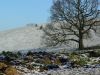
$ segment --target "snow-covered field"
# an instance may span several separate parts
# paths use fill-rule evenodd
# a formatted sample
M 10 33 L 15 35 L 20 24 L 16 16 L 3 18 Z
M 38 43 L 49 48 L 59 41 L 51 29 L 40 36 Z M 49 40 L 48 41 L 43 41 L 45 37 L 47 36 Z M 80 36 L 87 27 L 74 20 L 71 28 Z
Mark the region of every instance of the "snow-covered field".
M 43 72 L 39 73 L 41 72 L 31 73 L 33 72 L 27 73 L 22 73 L 25 75 L 100 75 L 100 68 L 75 68 L 73 69 L 69 69 L 57 70 L 53 71 L 55 70 L 51 70 L 46 72 Z
M 10 51 L 21 50 L 28 50 L 33 49 L 40 48 L 44 47 L 42 40 L 41 36 L 42 37 L 43 36 L 43 32 L 40 28 L 40 26 L 36 26 L 32 25 L 31 26 L 27 26 L 14 29 L 3 31 L 0 32 L 0 51 L 4 51 L 5 49 L 5 51 L 10 50 Z M 99 31 L 100 33 L 100 28 L 98 25 L 97 29 L 97 33 L 96 33 L 92 30 L 91 29 L 90 34 L 91 38 L 87 39 L 84 40 L 84 45 L 87 46 L 91 46 L 100 45 L 100 36 Z
M 40 27 L 30 26 L 27 26 L 23 27 L 10 30 L 0 32 L 0 49 L 1 51 L 6 50 L 4 51 L 9 50 L 11 51 L 16 50 L 24 50 L 29 49 L 38 48 L 42 47 L 41 42 L 41 36 L 43 35 L 43 31 L 38 28 Z

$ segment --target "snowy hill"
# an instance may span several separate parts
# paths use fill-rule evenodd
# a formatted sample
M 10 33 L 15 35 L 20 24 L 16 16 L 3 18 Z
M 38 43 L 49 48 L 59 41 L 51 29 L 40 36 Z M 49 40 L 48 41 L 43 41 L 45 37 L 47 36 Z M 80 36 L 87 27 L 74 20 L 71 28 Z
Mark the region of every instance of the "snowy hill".
M 28 50 L 40 48 L 44 47 L 42 40 L 41 36 L 42 37 L 43 36 L 43 32 L 40 28 L 40 26 L 33 25 L 29 25 L 27 26 L 18 28 L 5 31 L 1 31 L 0 34 L 0 51 L 4 51 L 2 50 L 6 51 L 11 50 L 9 51 L 22 50 Z M 90 36 L 92 36 L 88 39 L 84 39 L 84 45 L 89 47 L 90 46 L 100 45 L 100 32 L 99 34 L 100 30 L 100 28 L 98 25 L 97 30 L 96 34 L 92 29 L 90 32 Z M 73 46 L 73 43 L 70 45 Z
M 43 35 L 43 31 L 39 29 L 39 26 L 37 26 L 37 27 L 33 25 L 34 26 L 27 26 L 19 28 L 14 29 L 1 32 L 0 33 L 0 48 L 1 52 L 3 50 L 7 51 L 5 50 L 24 50 L 29 49 L 38 48 L 42 47 L 41 42 L 41 36 Z

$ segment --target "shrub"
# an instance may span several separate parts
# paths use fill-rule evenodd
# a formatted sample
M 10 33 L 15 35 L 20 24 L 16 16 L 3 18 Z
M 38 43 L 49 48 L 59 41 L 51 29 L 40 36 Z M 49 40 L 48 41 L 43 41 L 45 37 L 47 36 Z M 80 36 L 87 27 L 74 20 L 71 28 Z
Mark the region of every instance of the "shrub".
M 90 57 L 99 57 L 100 56 L 100 52 L 98 51 L 99 52 L 94 51 L 90 51 L 89 54 Z
M 84 58 L 79 58 L 79 61 L 76 61 L 78 65 L 83 66 L 86 64 L 87 64 L 87 60 L 83 59 Z
M 5 72 L 6 75 L 19 75 L 17 70 L 15 69 L 17 68 L 10 67 L 6 69 Z
M 61 62 L 59 58 L 56 58 L 54 62 L 54 64 L 61 65 Z
M 4 75 L 5 74 L 0 72 L 0 75 Z
M 33 56 L 33 52 L 29 51 L 27 54 L 27 56 Z
M 1 62 L 0 63 L 0 70 L 7 67 L 7 65 Z
M 69 59 L 72 61 L 78 61 L 79 59 L 79 55 L 75 53 L 70 53 L 69 55 Z
M 83 56 L 83 57 L 80 55 L 75 53 L 71 53 L 69 56 L 70 59 L 73 63 L 74 61 L 74 64 L 81 66 L 85 66 L 83 65 L 87 64 L 88 58 L 87 58 Z
M 52 64 L 51 60 L 47 57 L 46 56 L 44 60 L 44 64 L 48 65 L 46 64 Z

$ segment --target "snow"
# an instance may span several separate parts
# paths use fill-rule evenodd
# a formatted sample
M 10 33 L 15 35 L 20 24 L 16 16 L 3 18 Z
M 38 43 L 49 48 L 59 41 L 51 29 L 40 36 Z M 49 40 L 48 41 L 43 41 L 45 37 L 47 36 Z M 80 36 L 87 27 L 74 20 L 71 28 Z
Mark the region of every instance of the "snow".
M 88 39 L 84 39 L 84 46 L 87 47 L 93 46 L 100 45 L 100 37 L 96 35 L 95 31 L 91 29 L 90 28 L 89 34 L 90 38 Z
M 41 72 L 31 73 L 32 72 L 28 73 L 23 73 L 23 75 L 100 75 L 100 68 L 74 68 L 72 69 L 67 69 L 57 70 L 53 71 L 55 70 L 50 70 L 45 72 Z
M 41 26 L 37 25 L 39 26 L 32 25 L 28 25 L 28 26 L 18 28 L 5 31 L 1 31 L 0 34 L 0 51 L 12 51 L 25 50 L 29 50 L 33 49 L 42 48 L 44 47 L 43 40 L 42 42 L 43 38 L 42 37 L 44 33 L 43 30 L 42 31 L 39 27 Z M 100 32 L 99 34 L 100 30 L 100 27 L 98 27 L 96 34 L 95 31 L 91 30 L 90 29 L 89 34 L 90 38 L 86 39 L 83 40 L 84 44 L 85 47 L 96 46 L 96 45 L 100 45 Z M 71 42 L 70 46 L 72 47 L 67 46 L 63 47 L 65 46 L 59 47 L 59 51 L 60 49 L 63 50 L 63 48 L 67 48 L 67 50 L 71 49 L 73 46 L 75 50 L 76 46 L 77 48 L 77 44 L 75 42 Z M 46 51 L 58 51 L 58 48 L 52 48 L 51 50 L 51 48 Z M 45 26 L 44 24 L 43 26 Z
M 41 38 L 42 40 L 41 36 L 43 35 L 43 31 L 38 28 L 40 27 L 30 26 L 25 26 L 27 27 L 23 27 L 14 29 L 1 32 L 0 33 L 0 50 L 2 51 L 6 50 L 4 51 L 9 50 L 11 51 L 16 50 L 25 50 L 29 49 L 38 48 L 42 47 L 41 42 Z

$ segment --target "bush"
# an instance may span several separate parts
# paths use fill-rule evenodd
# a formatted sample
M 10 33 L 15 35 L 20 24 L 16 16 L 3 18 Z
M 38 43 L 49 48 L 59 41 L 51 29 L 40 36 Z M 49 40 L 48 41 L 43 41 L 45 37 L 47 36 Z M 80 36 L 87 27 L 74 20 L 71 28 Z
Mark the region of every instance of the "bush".
M 100 52 L 90 51 L 89 53 L 89 57 L 99 57 L 100 56 Z
M 73 61 L 75 65 L 84 66 L 86 63 L 87 65 L 88 58 L 87 58 L 83 56 L 83 57 L 80 55 L 75 53 L 71 53 L 69 56 L 69 57 L 72 63 Z
M 4 75 L 5 74 L 0 72 L 0 75 Z
M 1 70 L 7 67 L 7 65 L 1 62 L 0 63 L 0 70 Z
M 29 51 L 27 54 L 27 56 L 33 56 L 33 52 Z
M 76 61 L 77 66 L 78 65 L 83 66 L 86 64 L 87 64 L 87 60 L 83 59 L 84 58 L 79 58 L 79 61 Z
M 44 62 L 44 64 L 48 65 L 46 64 L 52 64 L 51 60 L 49 59 L 51 58 L 45 57 Z
M 10 67 L 6 69 L 5 72 L 6 75 L 19 75 L 16 69 L 17 68 Z
M 78 61 L 79 59 L 79 55 L 75 53 L 70 53 L 69 55 L 69 59 L 72 61 Z
M 61 62 L 59 58 L 56 58 L 54 62 L 54 64 L 61 65 Z

